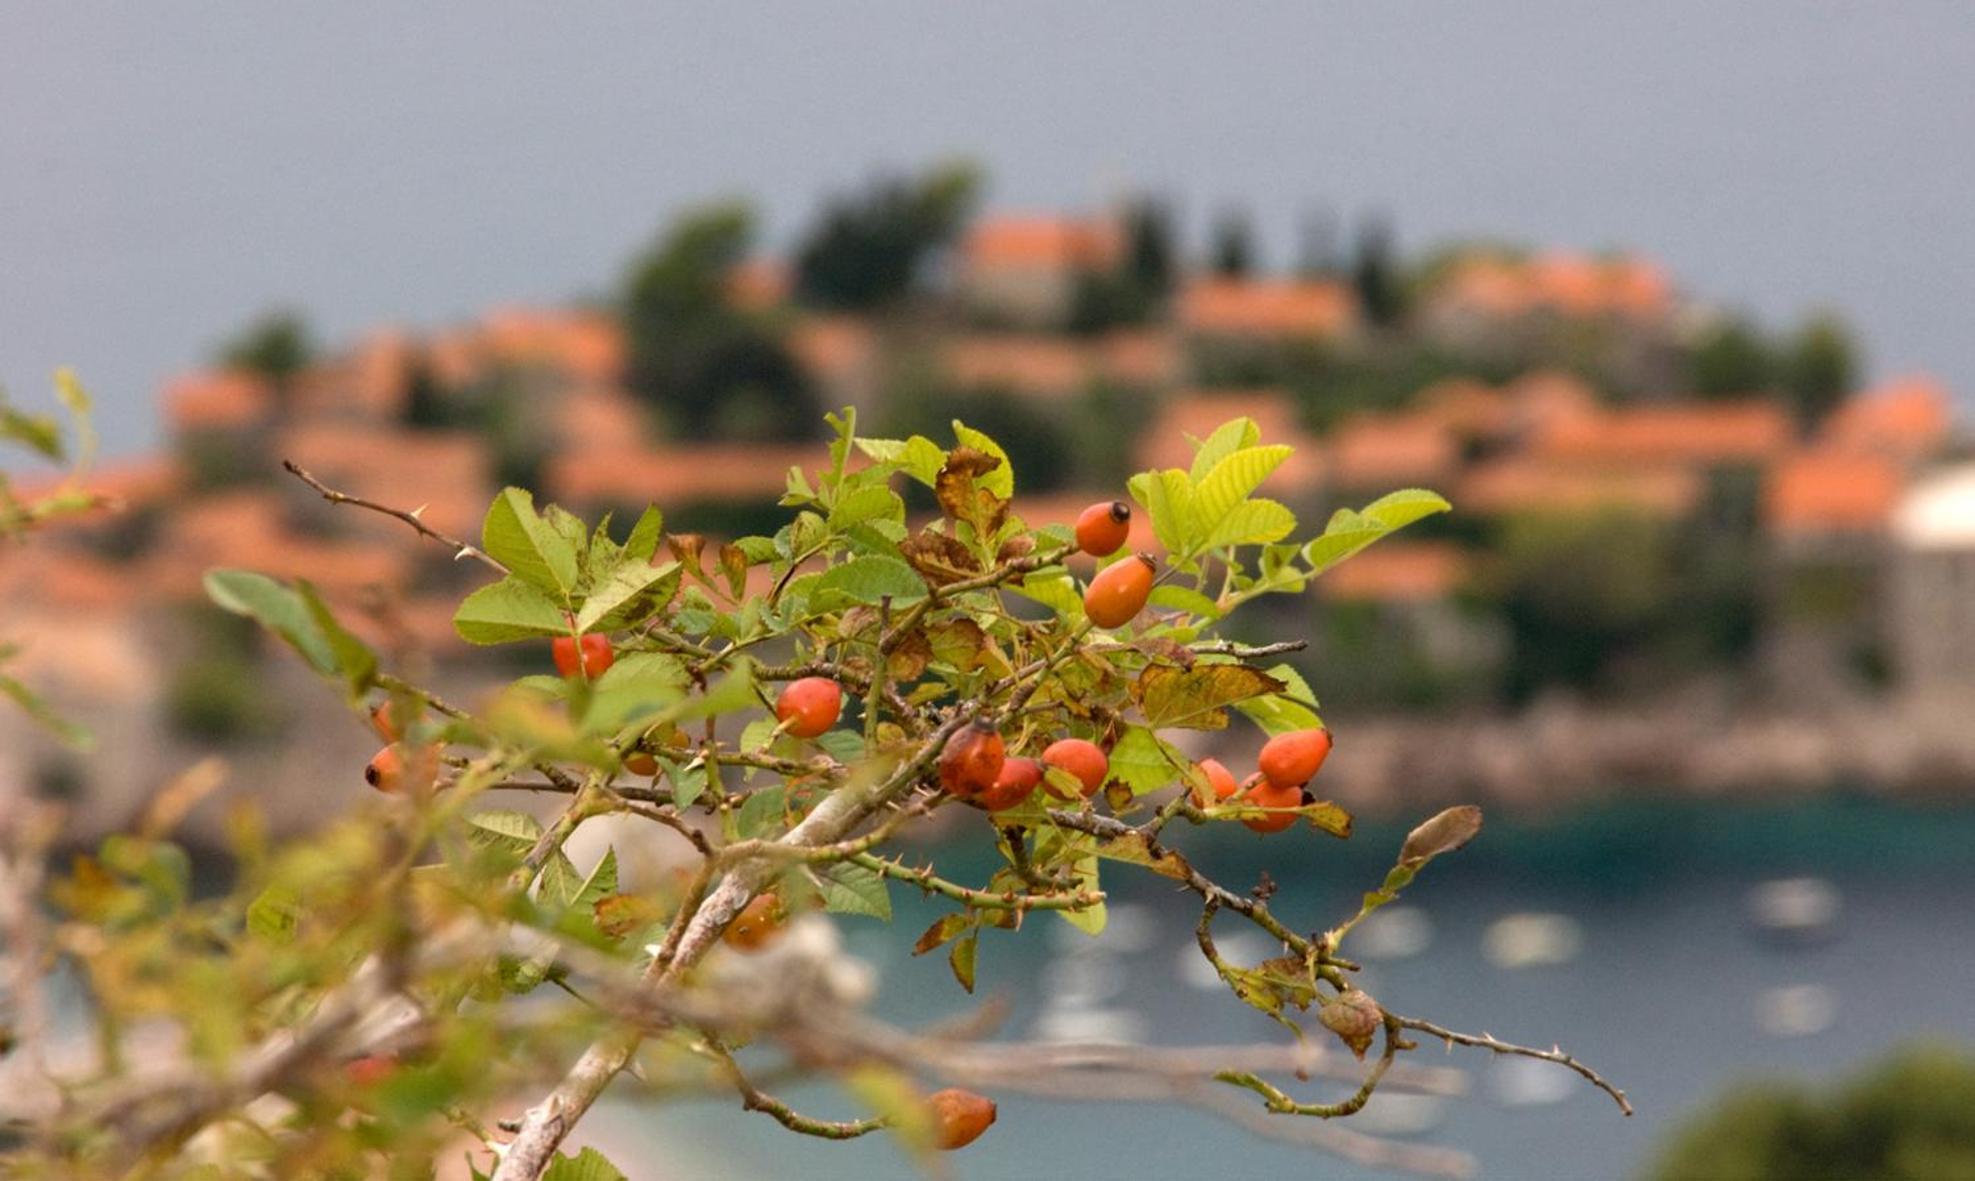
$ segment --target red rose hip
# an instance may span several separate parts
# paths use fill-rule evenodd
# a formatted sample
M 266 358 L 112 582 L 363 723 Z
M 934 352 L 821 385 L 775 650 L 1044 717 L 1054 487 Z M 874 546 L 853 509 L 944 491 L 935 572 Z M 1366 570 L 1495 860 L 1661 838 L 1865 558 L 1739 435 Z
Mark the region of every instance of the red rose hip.
M 992 726 L 980 721 L 975 721 L 957 731 L 949 737 L 939 757 L 937 771 L 941 786 L 952 795 L 964 799 L 973 797 L 992 788 L 999 777 L 1005 760 L 1005 745 L 1001 736 Z
M 1041 763 L 1031 757 L 1005 758 L 1000 772 L 991 786 L 976 796 L 972 802 L 991 812 L 1000 811 L 1013 807 L 1027 800 L 1034 790 L 1043 780 L 1044 771 Z
M 1098 557 L 1106 557 L 1120 550 L 1128 540 L 1131 518 L 1131 509 L 1128 503 L 1121 501 L 1095 503 L 1083 510 L 1076 519 L 1074 534 L 1078 549 L 1085 553 Z
M 559 674 L 566 678 L 580 675 L 587 679 L 598 677 L 614 663 L 614 654 L 609 637 L 599 633 L 588 633 L 579 637 L 558 636 L 552 642 L 552 657 Z
M 1302 803 L 1302 789 L 1298 786 L 1279 786 L 1265 779 L 1250 788 L 1243 801 L 1263 808 L 1284 809 L 1299 807 Z M 1242 823 L 1253 831 L 1265 834 L 1279 832 L 1293 825 L 1299 819 L 1295 813 L 1285 812 L 1242 819 Z
M 1044 750 L 1042 760 L 1046 765 L 1067 771 L 1079 780 L 1083 797 L 1089 798 L 1101 790 L 1108 775 L 1108 757 L 1096 744 L 1082 738 L 1066 738 L 1057 741 Z
M 1087 586 L 1084 596 L 1085 611 L 1092 622 L 1102 628 L 1116 628 L 1130 622 L 1146 605 L 1155 580 L 1156 564 L 1149 555 L 1139 554 L 1115 563 L 1096 574 Z
M 998 1118 L 996 1105 L 984 1096 L 958 1088 L 948 1088 L 928 1097 L 927 1103 L 931 1113 L 934 1145 L 940 1150 L 951 1151 L 964 1147 L 979 1137 Z
M 1279 787 L 1301 787 L 1317 774 L 1332 748 L 1332 739 L 1328 729 L 1316 728 L 1289 732 L 1272 737 L 1263 747 L 1258 758 L 1258 768 L 1271 783 Z
M 777 717 L 786 732 L 799 738 L 814 738 L 828 731 L 840 717 L 842 702 L 842 689 L 834 680 L 817 675 L 798 679 L 786 685 L 778 697 L 775 706 Z

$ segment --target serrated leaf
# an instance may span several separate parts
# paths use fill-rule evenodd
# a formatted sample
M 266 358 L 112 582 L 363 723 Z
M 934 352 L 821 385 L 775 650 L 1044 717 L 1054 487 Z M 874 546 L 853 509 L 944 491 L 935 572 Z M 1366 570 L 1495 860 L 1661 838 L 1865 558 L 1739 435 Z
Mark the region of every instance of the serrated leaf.
M 838 499 L 829 512 L 828 519 L 831 528 L 841 531 L 866 522 L 878 519 L 903 520 L 904 506 L 900 497 L 888 488 L 881 485 L 861 487 L 850 490 Z
M 1130 787 L 1134 795 L 1143 795 L 1172 783 L 1177 775 L 1177 768 L 1186 765 L 1184 757 L 1144 726 L 1127 725 L 1109 753 L 1109 773 L 1112 778 L 1123 782 Z
M 1195 481 L 1192 505 L 1196 531 L 1200 536 L 1211 537 L 1218 532 L 1224 518 L 1253 494 L 1273 471 L 1290 456 L 1293 449 L 1285 445 L 1274 445 L 1245 447 L 1227 454 L 1215 464 L 1206 477 Z
M 915 601 L 927 595 L 926 582 L 908 565 L 901 560 L 866 554 L 828 569 L 817 579 L 810 593 L 809 603 L 813 610 L 827 610 L 853 603 L 876 604 L 889 596 L 895 604 Z
M 1133 831 L 1126 835 L 1100 839 L 1096 847 L 1099 857 L 1138 865 L 1162 876 L 1181 881 L 1191 881 L 1191 866 L 1176 852 L 1163 847 L 1155 854 L 1144 834 Z
M 669 579 L 676 583 L 680 568 L 677 561 L 654 565 L 647 560 L 638 560 L 626 556 L 588 594 L 576 619 L 575 630 L 580 633 L 594 630 L 613 631 L 635 622 L 637 616 L 648 614 L 658 597 L 659 585 Z
M 637 560 L 650 561 L 656 553 L 663 531 L 663 513 L 656 504 L 649 504 L 635 523 L 623 550 L 624 555 Z
M 1147 512 L 1160 544 L 1171 554 L 1191 553 L 1193 538 L 1191 527 L 1194 517 L 1192 507 L 1193 490 L 1188 474 L 1175 468 L 1163 471 L 1138 473 L 1128 481 L 1128 488 L 1133 497 Z
M 1053 912 L 1070 925 L 1093 937 L 1100 935 L 1107 923 L 1108 915 L 1106 904 L 1101 903 L 1074 910 L 1059 910 Z M 1080 891 L 1095 892 L 1100 889 L 1100 859 L 1094 854 L 1077 859 L 1072 865 L 1073 888 Z
M 1386 494 L 1360 510 L 1362 516 L 1378 521 L 1389 530 L 1396 530 L 1426 517 L 1451 510 L 1451 504 L 1439 494 L 1423 489 L 1403 489 Z
M 1222 613 L 1215 600 L 1196 590 L 1173 583 L 1168 583 L 1154 587 L 1148 600 L 1151 606 L 1184 612 L 1210 621 L 1219 619 Z
M 945 516 L 952 521 L 967 523 L 978 542 L 988 543 L 997 535 L 1008 511 L 1008 493 L 997 489 L 992 477 L 1006 468 L 1006 460 L 969 447 L 956 447 L 948 456 L 936 478 L 935 495 Z
M 1258 498 L 1237 504 L 1206 533 L 1203 548 L 1214 549 L 1229 546 L 1266 544 L 1279 541 L 1293 533 L 1298 525 L 1294 514 L 1283 504 L 1264 498 Z
M 1171 727 L 1219 729 L 1227 725 L 1226 707 L 1266 694 L 1278 693 L 1286 688 L 1284 683 L 1258 670 L 1239 664 L 1211 664 L 1203 662 L 1185 670 L 1162 664 L 1147 665 L 1133 686 L 1133 695 L 1150 726 L 1155 730 Z
M 559 1153 L 542 1176 L 542 1181 L 628 1181 L 625 1175 L 594 1148 L 586 1147 L 573 1158 Z
M 1245 416 L 1230 420 L 1219 427 L 1198 446 L 1189 476 L 1196 485 L 1206 478 L 1217 463 L 1236 451 L 1257 445 L 1260 438 L 1260 428 L 1253 419 Z
M 759 788 L 744 799 L 735 817 L 736 830 L 742 839 L 762 838 L 778 835 L 784 825 L 785 793 L 780 785 Z
M 467 835 L 470 842 L 480 847 L 500 848 L 519 858 L 530 852 L 543 833 L 539 822 L 528 814 L 512 810 L 489 810 L 471 814 L 465 818 L 469 828 Z
M 897 548 L 907 563 L 932 586 L 944 586 L 974 577 L 984 571 L 980 560 L 970 547 L 953 535 L 927 528 L 899 542 Z
M 964 937 L 954 942 L 949 954 L 949 965 L 955 978 L 967 993 L 972 993 L 975 987 L 979 934 L 978 928 L 972 930 Z
M 337 670 L 337 660 L 302 599 L 297 593 L 273 579 L 250 571 L 222 569 L 209 572 L 203 580 L 207 594 L 220 607 L 230 612 L 251 618 L 288 641 L 318 672 L 333 675 Z
M 569 634 L 569 622 L 560 604 L 538 587 L 512 576 L 480 588 L 467 596 L 455 613 L 454 626 L 456 633 L 469 643 L 485 646 L 541 637 Z
M 566 602 L 577 581 L 578 571 L 576 545 L 550 522 L 544 520 L 535 509 L 531 492 L 509 486 L 495 497 L 482 524 L 482 549 L 505 566 L 513 576 Z
M 1451 507 L 1444 498 L 1427 490 L 1410 489 L 1392 493 L 1375 501 L 1363 511 L 1340 510 L 1331 518 L 1324 533 L 1304 546 L 1303 555 L 1313 574 L 1319 573 L 1401 527 Z
M 1011 585 L 1009 589 L 1049 608 L 1061 618 L 1073 620 L 1083 618 L 1084 612 L 1081 595 L 1069 571 L 1058 568 L 1026 574 L 1020 583 Z
M 826 910 L 831 913 L 861 915 L 889 922 L 893 917 L 887 881 L 879 872 L 862 865 L 840 862 L 819 871 L 816 875 L 819 888 Z

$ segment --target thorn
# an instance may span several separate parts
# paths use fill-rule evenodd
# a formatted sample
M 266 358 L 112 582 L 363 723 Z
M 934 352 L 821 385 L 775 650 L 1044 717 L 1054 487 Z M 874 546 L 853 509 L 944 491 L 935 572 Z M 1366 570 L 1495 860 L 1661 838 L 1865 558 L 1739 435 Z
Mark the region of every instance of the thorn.
M 429 502 L 420 505 L 416 508 L 409 511 L 407 515 L 415 520 L 420 518 L 422 514 L 429 506 Z

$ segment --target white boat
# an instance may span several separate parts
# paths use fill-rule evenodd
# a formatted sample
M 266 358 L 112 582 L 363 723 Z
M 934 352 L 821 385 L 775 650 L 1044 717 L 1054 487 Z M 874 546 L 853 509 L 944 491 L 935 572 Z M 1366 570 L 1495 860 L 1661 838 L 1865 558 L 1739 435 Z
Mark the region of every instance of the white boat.
M 1833 934 L 1842 910 L 1842 898 L 1836 886 L 1828 880 L 1815 877 L 1796 877 L 1763 882 L 1752 888 L 1746 897 L 1745 906 L 1750 921 L 1765 933 L 1800 941 L 1824 938 Z
M 1582 946 L 1583 938 L 1581 925 L 1569 916 L 1555 913 L 1527 912 L 1507 915 L 1490 924 L 1484 935 L 1482 951 L 1489 962 L 1498 968 L 1517 969 L 1566 963 L 1577 956 Z
M 1425 911 L 1414 906 L 1391 905 L 1374 912 L 1348 935 L 1345 950 L 1349 956 L 1370 960 L 1398 960 L 1420 955 L 1430 946 L 1434 935 L 1433 923 Z
M 1822 984 L 1806 983 L 1763 990 L 1756 998 L 1756 1021 L 1764 1033 L 1779 1038 L 1811 1036 L 1828 1030 L 1835 1022 L 1838 1006 L 1837 993 Z

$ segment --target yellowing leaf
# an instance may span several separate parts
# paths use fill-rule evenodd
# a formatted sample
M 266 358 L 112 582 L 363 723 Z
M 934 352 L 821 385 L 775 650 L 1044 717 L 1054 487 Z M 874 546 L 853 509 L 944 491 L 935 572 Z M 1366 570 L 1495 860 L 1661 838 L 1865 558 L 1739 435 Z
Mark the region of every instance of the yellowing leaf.
M 1227 725 L 1225 707 L 1266 694 L 1278 693 L 1287 688 L 1282 681 L 1245 665 L 1200 663 L 1187 670 L 1160 664 L 1147 665 L 1133 687 L 1133 695 L 1152 728 L 1180 727 L 1219 730 Z

